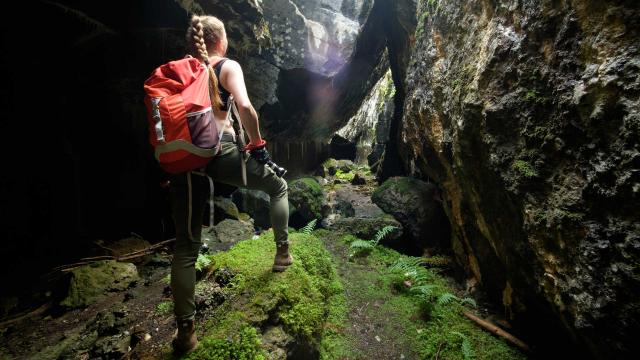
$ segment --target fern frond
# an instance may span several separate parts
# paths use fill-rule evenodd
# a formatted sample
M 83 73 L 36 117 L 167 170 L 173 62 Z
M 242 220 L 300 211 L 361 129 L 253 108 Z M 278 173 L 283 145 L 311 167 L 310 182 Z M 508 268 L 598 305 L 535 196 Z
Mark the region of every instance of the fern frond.
M 374 245 L 369 241 L 358 239 L 351 242 L 350 247 L 353 249 L 373 249 L 374 247 Z
M 382 229 L 377 232 L 373 240 L 376 245 L 384 238 L 392 232 L 398 228 L 394 226 L 389 225 L 382 228 Z
M 298 232 L 305 234 L 310 235 L 312 232 L 315 228 L 317 221 L 317 219 L 313 219 Z
M 429 298 L 434 294 L 434 289 L 438 288 L 437 287 L 437 286 L 432 284 L 426 284 L 428 285 L 423 285 L 415 286 L 410 289 L 410 292 L 418 295 L 422 297 Z
M 199 254 L 196 261 L 195 266 L 196 270 L 198 271 L 202 271 L 202 270 L 207 268 L 211 265 L 212 261 L 210 257 L 206 255 L 202 254 Z
M 397 260 L 389 269 L 393 271 L 399 271 L 406 272 L 410 270 L 414 270 L 421 267 L 425 263 L 423 258 L 419 257 L 405 257 Z
M 461 300 L 461 304 L 464 305 L 466 304 L 471 306 L 475 308 L 477 307 L 477 304 L 475 300 L 471 298 L 467 297 L 466 297 Z
M 463 354 L 464 360 L 472 360 L 476 358 L 475 350 L 474 350 L 472 345 L 471 342 L 467 336 L 457 331 L 451 331 L 450 333 L 458 336 L 461 337 L 462 341 L 461 349 Z
M 447 305 L 451 303 L 456 300 L 459 300 L 459 298 L 453 294 L 451 293 L 445 292 L 439 296 L 437 301 L 438 305 Z

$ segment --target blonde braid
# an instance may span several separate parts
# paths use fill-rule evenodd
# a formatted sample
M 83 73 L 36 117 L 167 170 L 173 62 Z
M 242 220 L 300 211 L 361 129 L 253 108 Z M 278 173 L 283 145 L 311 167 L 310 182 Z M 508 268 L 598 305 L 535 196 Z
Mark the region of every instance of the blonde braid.
M 206 44 L 204 38 L 203 24 L 199 16 L 193 14 L 191 22 L 191 27 L 190 31 L 192 34 L 193 46 L 194 50 L 197 50 L 202 60 L 207 65 L 210 79 L 210 83 L 209 83 L 211 103 L 213 107 L 220 109 L 223 105 L 218 87 L 218 79 L 215 75 L 214 69 L 209 63 L 209 57 Z

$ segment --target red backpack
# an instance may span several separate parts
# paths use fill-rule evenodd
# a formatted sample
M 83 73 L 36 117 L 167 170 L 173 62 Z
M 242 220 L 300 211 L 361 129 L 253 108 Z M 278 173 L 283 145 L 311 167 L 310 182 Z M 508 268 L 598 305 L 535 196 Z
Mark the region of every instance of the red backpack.
M 155 150 L 155 156 L 162 168 L 169 173 L 175 174 L 203 168 L 219 150 L 221 132 L 217 129 L 213 115 L 209 90 L 209 80 L 208 67 L 193 57 L 188 57 L 183 59 L 166 63 L 155 69 L 150 77 L 144 82 L 145 98 L 148 114 L 150 141 Z

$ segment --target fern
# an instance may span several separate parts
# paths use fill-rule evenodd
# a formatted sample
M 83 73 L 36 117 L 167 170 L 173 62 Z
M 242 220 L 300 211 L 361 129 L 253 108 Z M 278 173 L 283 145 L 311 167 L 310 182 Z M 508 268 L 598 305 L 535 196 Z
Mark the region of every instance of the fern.
M 384 238 L 392 232 L 398 228 L 394 226 L 389 225 L 384 227 L 376 233 L 376 234 L 373 241 L 374 245 L 376 245 Z
M 365 240 L 357 239 L 351 242 L 350 247 L 353 251 L 352 256 L 353 256 L 367 252 L 369 252 L 375 248 L 382 239 L 398 227 L 392 226 L 385 226 L 377 232 L 373 240 Z
M 457 331 L 451 331 L 450 333 L 458 336 L 461 337 L 462 341 L 461 349 L 463 354 L 464 360 L 472 360 L 476 358 L 475 350 L 474 350 L 472 345 L 468 337 L 465 335 Z
M 350 245 L 351 250 L 352 248 L 352 252 L 350 255 L 351 257 L 362 254 L 371 252 L 375 246 L 372 241 L 370 241 L 359 239 L 355 239 L 357 240 L 352 241 Z
M 315 228 L 317 221 L 317 219 L 313 219 L 305 226 L 299 231 L 300 233 L 308 235 L 312 233 Z
M 202 270 L 207 268 L 211 265 L 212 261 L 210 257 L 206 255 L 200 254 L 199 254 L 195 264 L 195 269 L 198 271 L 202 271 Z
M 447 292 L 445 292 L 439 296 L 437 301 L 438 305 L 448 305 L 454 301 L 460 300 L 458 297 L 451 293 Z
M 437 287 L 436 285 L 431 284 L 427 284 L 425 285 L 421 285 L 412 287 L 410 291 L 411 292 L 418 295 L 426 300 L 433 296 L 434 294 L 434 289 L 438 288 Z
M 350 247 L 353 249 L 373 249 L 374 246 L 371 241 L 370 241 L 358 239 L 351 242 Z
M 469 305 L 475 308 L 477 307 L 477 304 L 475 300 L 471 298 L 467 297 L 465 297 L 459 302 L 463 305 Z
M 408 272 L 412 270 L 416 271 L 415 270 L 422 267 L 422 264 L 424 264 L 424 259 L 420 257 L 404 257 L 397 260 L 389 269 L 392 271 Z

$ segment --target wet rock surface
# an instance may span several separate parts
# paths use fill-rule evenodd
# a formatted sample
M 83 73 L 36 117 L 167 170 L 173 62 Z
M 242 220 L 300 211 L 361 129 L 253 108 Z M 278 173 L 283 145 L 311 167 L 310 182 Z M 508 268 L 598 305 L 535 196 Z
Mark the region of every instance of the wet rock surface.
M 640 331 L 637 268 L 640 231 L 638 204 L 640 184 L 639 117 L 639 8 L 630 1 L 524 2 L 447 1 L 435 5 L 423 0 L 415 40 L 415 46 L 406 76 L 407 92 L 403 121 L 398 133 L 404 167 L 417 176 L 434 180 L 443 187 L 445 208 L 452 225 L 453 245 L 458 263 L 498 302 L 502 302 L 508 317 L 535 338 L 568 343 L 573 338 L 591 356 L 599 358 L 621 358 L 631 355 L 634 335 Z M 564 333 L 547 333 L 548 329 L 563 329 Z
M 254 219 L 255 226 L 262 228 L 270 228 L 270 223 L 269 211 L 270 205 L 270 199 L 268 195 L 261 191 L 238 188 L 233 194 L 232 198 L 239 210 L 248 214 Z
M 434 185 L 417 179 L 405 177 L 391 177 L 372 193 L 372 201 L 384 211 L 390 214 L 402 224 L 405 232 L 410 238 L 410 243 L 414 248 L 414 253 L 422 250 L 432 253 L 434 248 L 446 252 L 450 246 L 449 242 L 450 234 L 449 225 L 441 204 L 438 200 L 438 188 Z
M 82 266 L 71 271 L 68 294 L 66 298 L 60 304 L 68 308 L 85 307 L 93 303 L 106 292 L 113 291 L 121 291 L 129 287 L 139 280 L 137 269 L 134 264 L 117 262 L 114 260 L 105 260 Z
M 211 251 L 220 251 L 227 250 L 239 241 L 249 239 L 254 235 L 254 225 L 250 222 L 229 219 L 225 219 L 211 228 L 204 229 L 202 233 L 202 240 Z

